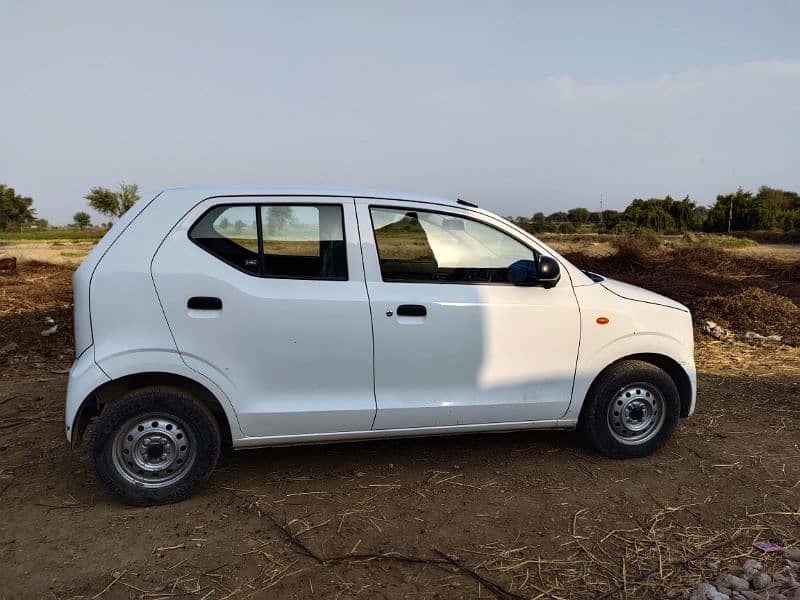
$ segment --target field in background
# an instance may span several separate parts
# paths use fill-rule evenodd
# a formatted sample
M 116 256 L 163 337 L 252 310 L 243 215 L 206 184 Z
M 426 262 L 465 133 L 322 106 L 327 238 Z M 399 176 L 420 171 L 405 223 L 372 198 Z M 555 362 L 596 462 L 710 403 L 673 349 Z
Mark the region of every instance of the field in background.
M 93 241 L 100 240 L 107 230 L 98 228 L 77 229 L 65 228 L 59 228 L 57 229 L 28 229 L 20 232 L 4 231 L 0 231 L 0 244 L 8 242 L 59 240 L 70 240 Z
M 64 440 L 63 409 L 66 375 L 72 361 L 71 273 L 81 257 L 62 254 L 89 251 L 93 240 L 15 242 L 0 249 L 21 253 L 18 273 L 0 276 L 0 474 L 0 578 L 9 597 L 238 599 L 247 597 L 580 598 L 675 598 L 693 586 L 756 556 L 775 574 L 784 567 L 781 559 L 752 549 L 754 539 L 796 546 L 800 537 L 800 316 L 800 256 L 794 246 L 780 259 L 766 257 L 762 245 L 732 250 L 667 238 L 661 248 L 626 239 L 563 236 L 545 237 L 577 265 L 672 296 L 692 307 L 698 327 L 708 318 L 730 327 L 732 338 L 717 340 L 697 330 L 698 408 L 661 453 L 637 461 L 615 461 L 599 456 L 575 433 L 543 432 L 401 440 L 225 453 L 205 489 L 181 504 L 147 509 L 120 506 L 94 481 L 84 445 L 72 451 Z M 746 343 L 749 329 L 782 335 L 784 343 Z M 37 252 L 60 264 L 30 261 Z M 59 326 L 55 334 L 44 336 L 50 318 Z
M 11 232 L 0 232 L 0 256 L 15 256 L 20 260 L 34 260 L 59 263 L 79 263 L 100 239 L 105 230 L 56 229 L 39 231 L 28 230 L 21 233 Z M 744 255 L 759 256 L 789 261 L 800 260 L 800 243 L 775 243 L 769 238 L 767 243 L 757 243 L 747 238 L 713 234 L 690 234 L 686 236 L 676 235 L 656 236 L 665 247 L 709 247 L 733 250 Z M 615 242 L 626 236 L 610 234 L 567 234 L 545 233 L 536 236 L 562 254 L 575 253 L 591 256 L 607 256 L 615 253 Z M 797 241 L 792 238 L 785 237 L 786 241 Z

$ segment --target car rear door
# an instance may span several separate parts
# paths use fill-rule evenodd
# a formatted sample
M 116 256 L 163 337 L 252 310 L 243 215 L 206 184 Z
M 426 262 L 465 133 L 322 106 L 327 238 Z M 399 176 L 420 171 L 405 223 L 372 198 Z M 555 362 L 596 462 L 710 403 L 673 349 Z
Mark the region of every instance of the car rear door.
M 375 429 L 387 429 L 556 420 L 566 412 L 570 401 L 580 334 L 578 305 L 567 273 L 554 288 L 513 286 L 505 281 L 505 267 L 519 259 L 535 259 L 540 251 L 519 240 L 501 221 L 464 209 L 410 202 L 356 199 L 367 283 L 373 316 L 376 411 Z
M 152 272 L 158 295 L 181 357 L 189 367 L 216 383 L 230 396 L 246 436 L 281 436 L 370 430 L 375 414 L 372 372 L 372 335 L 353 199 L 318 197 L 227 197 L 206 199 L 187 214 L 163 242 L 152 263 Z

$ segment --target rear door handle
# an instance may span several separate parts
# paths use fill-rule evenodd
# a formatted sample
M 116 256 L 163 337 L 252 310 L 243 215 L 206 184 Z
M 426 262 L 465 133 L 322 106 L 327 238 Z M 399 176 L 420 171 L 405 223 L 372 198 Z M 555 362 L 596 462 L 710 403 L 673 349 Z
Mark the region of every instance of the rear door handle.
M 412 304 L 405 304 L 397 307 L 396 312 L 397 316 L 422 317 L 426 316 L 427 312 L 426 307 L 422 305 Z
M 214 297 L 205 297 L 200 296 L 188 298 L 187 306 L 188 309 L 199 310 L 222 310 L 222 302 L 220 298 Z

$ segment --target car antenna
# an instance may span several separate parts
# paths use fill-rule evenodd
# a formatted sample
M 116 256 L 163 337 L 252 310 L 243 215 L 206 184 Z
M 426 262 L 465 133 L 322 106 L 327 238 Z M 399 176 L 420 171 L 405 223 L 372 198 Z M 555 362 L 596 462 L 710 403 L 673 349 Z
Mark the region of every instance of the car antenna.
M 466 206 L 475 208 L 479 208 L 479 206 L 478 205 L 464 200 L 460 198 L 457 198 L 457 202 L 458 204 Z

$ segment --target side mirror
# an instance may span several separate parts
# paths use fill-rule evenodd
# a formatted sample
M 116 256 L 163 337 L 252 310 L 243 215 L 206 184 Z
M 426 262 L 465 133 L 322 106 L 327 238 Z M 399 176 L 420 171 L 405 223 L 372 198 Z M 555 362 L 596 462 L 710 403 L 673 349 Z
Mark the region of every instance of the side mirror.
M 539 274 L 539 285 L 546 288 L 552 288 L 560 281 L 560 268 L 558 262 L 554 259 L 548 256 L 540 255 L 538 262 Z
M 550 257 L 541 255 L 538 261 L 526 260 L 519 260 L 512 264 L 508 267 L 507 276 L 509 282 L 518 286 L 538 286 L 550 288 L 556 285 L 560 279 L 560 271 L 558 263 Z

